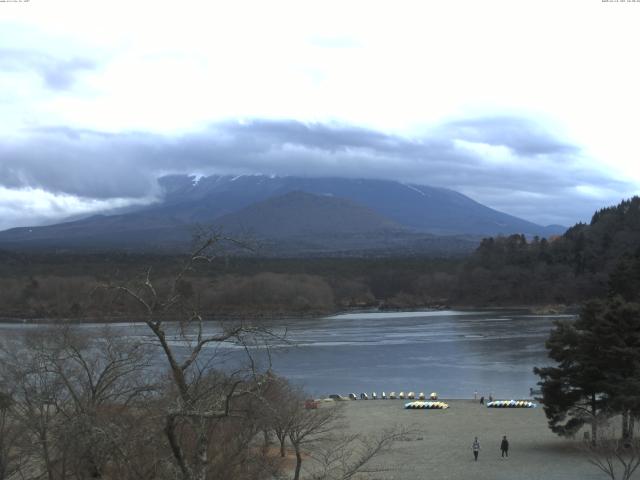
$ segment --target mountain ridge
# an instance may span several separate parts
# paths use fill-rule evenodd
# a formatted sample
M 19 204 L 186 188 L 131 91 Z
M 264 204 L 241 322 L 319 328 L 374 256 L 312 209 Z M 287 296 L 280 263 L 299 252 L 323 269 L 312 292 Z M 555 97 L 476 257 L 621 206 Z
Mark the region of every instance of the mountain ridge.
M 434 243 L 433 236 L 472 238 L 476 245 L 481 237 L 516 233 L 543 237 L 563 233 L 561 228 L 541 226 L 487 207 L 458 192 L 448 189 L 383 180 L 332 178 L 282 177 L 258 175 L 196 177 L 184 175 L 173 175 L 158 179 L 164 195 L 159 203 L 112 215 L 97 215 L 74 221 L 39 227 L 23 227 L 0 232 L 0 247 L 19 248 L 78 248 L 183 250 L 189 244 L 195 225 L 216 225 L 228 230 L 252 229 L 265 239 L 284 241 L 295 250 L 295 241 L 319 248 L 318 238 L 322 237 L 326 245 L 320 249 L 324 252 L 343 249 L 358 250 L 360 241 L 363 249 L 402 249 L 412 244 L 427 248 Z M 471 248 L 463 242 L 465 252 Z
M 467 234 L 486 235 L 520 233 L 530 236 L 549 236 L 563 233 L 566 227 L 553 225 L 542 226 L 496 210 L 481 204 L 452 189 L 377 179 L 353 179 L 334 177 L 284 177 L 260 175 L 219 175 L 197 178 L 193 176 L 177 175 L 159 178 L 159 183 L 165 193 L 163 205 L 173 208 L 195 202 L 195 216 L 199 210 L 197 203 L 206 200 L 221 199 L 224 205 L 229 206 L 228 210 L 221 209 L 220 216 L 260 200 L 295 190 L 321 195 L 328 194 L 347 199 L 368 207 L 400 224 L 430 233 L 443 235 L 456 234 Z M 470 231 L 461 229 L 461 225 L 473 229 Z

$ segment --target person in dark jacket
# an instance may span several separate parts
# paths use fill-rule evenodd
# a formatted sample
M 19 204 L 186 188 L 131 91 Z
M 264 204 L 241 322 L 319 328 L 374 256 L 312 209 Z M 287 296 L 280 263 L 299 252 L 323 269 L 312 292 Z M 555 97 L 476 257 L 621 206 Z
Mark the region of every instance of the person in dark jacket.
M 504 435 L 500 445 L 501 453 L 502 453 L 501 457 L 508 457 L 509 443 L 507 439 L 506 435 Z
M 480 443 L 479 445 L 478 437 L 475 437 L 474 441 L 472 445 L 472 449 L 474 456 L 474 460 L 477 461 L 480 448 Z

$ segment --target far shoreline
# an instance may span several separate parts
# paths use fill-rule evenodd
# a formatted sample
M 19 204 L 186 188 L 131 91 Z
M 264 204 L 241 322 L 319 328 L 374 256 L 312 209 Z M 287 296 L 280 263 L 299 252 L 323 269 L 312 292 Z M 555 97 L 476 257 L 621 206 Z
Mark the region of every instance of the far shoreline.
M 374 307 L 366 308 L 358 307 L 325 311 L 304 312 L 282 311 L 250 312 L 224 312 L 203 315 L 203 322 L 221 322 L 291 320 L 302 320 L 327 318 L 350 314 L 387 313 L 391 314 L 395 313 L 461 311 L 477 311 L 481 312 L 492 311 L 516 311 L 529 312 L 533 315 L 547 316 L 560 315 L 577 315 L 581 306 L 575 305 L 547 304 L 540 305 L 490 305 L 480 306 L 458 305 L 429 305 L 405 307 Z M 116 324 L 145 323 L 145 316 L 126 316 L 122 315 L 78 318 L 74 317 L 42 317 L 14 315 L 0 316 L 0 324 L 32 325 L 81 324 Z M 169 322 L 179 321 L 172 317 L 166 316 L 165 320 Z

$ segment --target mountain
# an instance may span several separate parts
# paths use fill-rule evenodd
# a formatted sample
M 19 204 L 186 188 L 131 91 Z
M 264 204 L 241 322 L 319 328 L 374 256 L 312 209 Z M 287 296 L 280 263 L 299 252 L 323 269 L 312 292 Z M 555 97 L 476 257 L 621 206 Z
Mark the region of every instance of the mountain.
M 456 235 L 465 234 L 485 236 L 503 234 L 521 233 L 530 236 L 536 235 L 545 237 L 563 233 L 566 228 L 559 226 L 541 226 L 487 207 L 453 190 L 384 180 L 324 178 L 278 177 L 259 175 L 213 176 L 197 179 L 186 176 L 168 176 L 160 179 L 160 183 L 166 193 L 163 203 L 150 209 L 157 209 L 190 221 L 206 221 L 236 211 L 253 203 L 293 191 L 298 191 L 347 199 L 369 208 L 403 226 L 424 232 L 441 235 Z
M 381 180 L 325 178 L 278 177 L 258 175 L 216 176 L 196 178 L 192 176 L 167 176 L 158 180 L 165 194 L 161 201 L 153 205 L 111 215 L 100 215 L 50 226 L 18 228 L 0 232 L 0 248 L 29 248 L 158 249 L 162 250 L 183 249 L 188 245 L 196 224 L 221 226 L 228 232 L 250 231 L 273 246 L 286 243 L 288 249 L 310 252 L 406 249 L 424 251 L 437 246 L 436 250 L 470 251 L 482 236 L 517 233 L 545 237 L 563 232 L 563 227 L 544 227 L 489 208 L 457 192 L 446 189 Z M 456 237 L 449 244 L 439 236 Z
M 225 215 L 216 219 L 215 224 L 233 233 L 246 231 L 262 238 L 282 239 L 296 236 L 323 235 L 330 233 L 341 235 L 350 234 L 362 234 L 386 231 L 398 231 L 405 230 L 400 225 L 367 208 L 348 200 L 327 196 L 321 196 L 299 191 L 294 191 L 253 204 L 237 212 Z

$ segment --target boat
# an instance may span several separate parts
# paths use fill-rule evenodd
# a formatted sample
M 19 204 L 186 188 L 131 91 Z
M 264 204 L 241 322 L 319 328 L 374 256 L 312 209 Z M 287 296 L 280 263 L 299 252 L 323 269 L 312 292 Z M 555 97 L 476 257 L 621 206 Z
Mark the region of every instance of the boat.
M 348 400 L 348 398 L 338 394 L 332 394 L 327 398 L 337 401 L 343 401 Z

